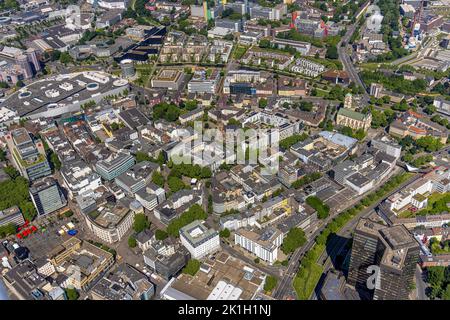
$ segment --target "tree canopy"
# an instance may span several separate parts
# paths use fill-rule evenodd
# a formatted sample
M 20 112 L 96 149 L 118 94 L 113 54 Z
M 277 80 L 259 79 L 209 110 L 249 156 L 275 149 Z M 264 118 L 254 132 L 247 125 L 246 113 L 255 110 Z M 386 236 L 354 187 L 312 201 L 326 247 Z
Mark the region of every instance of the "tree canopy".
M 299 228 L 292 228 L 288 233 L 284 239 L 281 248 L 284 253 L 287 254 L 294 252 L 296 249 L 302 246 L 306 243 L 306 239 L 305 234 L 303 230 Z
M 319 219 L 324 219 L 328 217 L 330 209 L 328 206 L 329 205 L 324 204 L 321 199 L 315 196 L 311 196 L 307 198 L 306 199 L 306 203 L 316 210 Z
M 196 220 L 205 220 L 208 216 L 206 212 L 202 208 L 199 204 L 194 204 L 190 209 L 185 212 L 178 218 L 174 220 L 168 225 L 167 230 L 168 234 L 174 237 L 179 237 L 179 230 L 183 227 Z
M 200 263 L 198 260 L 194 259 L 190 259 L 183 270 L 182 271 L 183 273 L 191 275 L 191 276 L 195 276 L 195 274 L 199 271 L 200 267 Z
M 134 219 L 133 228 L 136 233 L 142 232 L 150 226 L 150 222 L 148 220 L 146 215 L 142 213 L 139 213 L 135 215 Z

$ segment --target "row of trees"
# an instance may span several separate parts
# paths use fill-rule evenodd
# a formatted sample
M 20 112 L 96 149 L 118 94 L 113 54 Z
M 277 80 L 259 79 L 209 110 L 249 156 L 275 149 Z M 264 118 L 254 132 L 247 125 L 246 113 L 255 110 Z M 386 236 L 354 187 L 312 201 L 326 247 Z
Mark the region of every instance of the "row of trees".
M 183 227 L 196 220 L 205 220 L 207 217 L 207 213 L 203 210 L 201 206 L 195 203 L 190 209 L 185 212 L 178 218 L 172 221 L 168 226 L 166 232 L 171 236 L 175 237 L 179 237 L 179 230 Z
M 383 74 L 383 73 L 364 70 L 361 72 L 361 76 L 364 82 L 368 85 L 371 83 L 382 83 L 386 89 L 405 94 L 416 94 L 422 92 L 427 88 L 427 82 L 423 79 L 416 79 L 412 81 L 404 79 L 402 75 L 395 75 L 393 74 L 388 76 Z
M 309 135 L 307 133 L 303 133 L 301 134 L 296 134 L 281 140 L 279 144 L 281 148 L 285 150 L 289 150 L 289 148 L 299 142 L 303 141 L 307 139 Z
M 410 178 L 410 174 L 404 173 L 391 178 L 388 182 L 383 185 L 376 191 L 364 198 L 358 203 L 349 209 L 341 213 L 330 222 L 315 239 L 315 244 L 312 249 L 307 252 L 301 261 L 299 271 L 294 280 L 294 287 L 299 299 L 309 299 L 320 278 L 323 268 L 316 262 L 325 249 L 325 245 L 330 241 L 336 232 L 337 232 L 352 219 L 357 216 L 360 212 L 385 196 L 390 192 Z
M 314 172 L 304 176 L 298 180 L 293 183 L 292 183 L 291 187 L 297 189 L 298 189 L 322 177 L 322 174 L 319 172 Z

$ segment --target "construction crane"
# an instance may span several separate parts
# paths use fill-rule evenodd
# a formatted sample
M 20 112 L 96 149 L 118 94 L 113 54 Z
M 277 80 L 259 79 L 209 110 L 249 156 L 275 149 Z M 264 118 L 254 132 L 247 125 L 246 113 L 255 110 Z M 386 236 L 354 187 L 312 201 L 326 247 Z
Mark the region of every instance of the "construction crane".
M 411 27 L 411 32 L 410 30 L 411 37 L 414 37 L 414 31 L 415 25 L 419 22 L 420 22 L 423 10 L 425 0 L 421 0 L 419 6 L 414 15 L 413 21 Z

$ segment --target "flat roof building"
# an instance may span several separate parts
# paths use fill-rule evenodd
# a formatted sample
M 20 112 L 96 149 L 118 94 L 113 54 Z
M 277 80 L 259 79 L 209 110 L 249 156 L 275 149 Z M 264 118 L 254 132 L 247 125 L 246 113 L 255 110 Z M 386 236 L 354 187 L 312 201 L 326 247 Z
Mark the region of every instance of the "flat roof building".
M 217 231 L 213 229 L 209 229 L 204 225 L 202 221 L 197 220 L 180 229 L 180 238 L 181 242 L 191 254 L 192 258 L 199 259 L 212 253 L 220 249 L 220 244 L 219 235 Z

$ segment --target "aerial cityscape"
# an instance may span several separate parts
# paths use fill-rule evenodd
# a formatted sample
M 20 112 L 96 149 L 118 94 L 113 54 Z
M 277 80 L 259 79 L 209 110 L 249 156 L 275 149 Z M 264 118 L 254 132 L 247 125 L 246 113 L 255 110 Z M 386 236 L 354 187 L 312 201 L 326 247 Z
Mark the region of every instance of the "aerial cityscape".
M 269 304 L 277 300 L 450 300 L 450 15 L 450 0 L 0 0 L 0 300 L 253 300 Z M 271 311 L 255 304 L 251 312 L 269 315 Z M 189 314 L 188 305 L 178 313 Z

